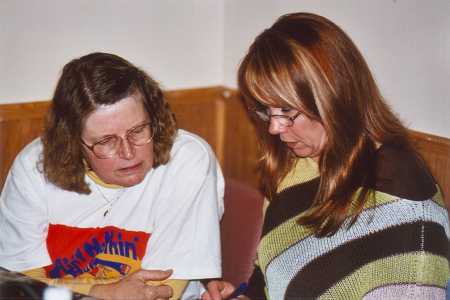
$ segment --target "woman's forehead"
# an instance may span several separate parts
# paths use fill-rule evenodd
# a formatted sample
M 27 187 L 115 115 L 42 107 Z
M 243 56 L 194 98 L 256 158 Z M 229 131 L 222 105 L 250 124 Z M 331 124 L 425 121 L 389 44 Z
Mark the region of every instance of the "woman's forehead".
M 131 95 L 111 105 L 103 105 L 99 106 L 84 119 L 83 134 L 94 135 L 115 134 L 119 134 L 139 124 L 148 119 L 148 115 L 146 111 L 142 100 L 139 96 Z

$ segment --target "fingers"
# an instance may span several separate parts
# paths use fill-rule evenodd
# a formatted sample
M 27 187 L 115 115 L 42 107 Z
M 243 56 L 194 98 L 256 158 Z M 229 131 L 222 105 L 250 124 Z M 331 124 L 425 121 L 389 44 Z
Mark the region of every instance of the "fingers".
M 201 300 L 212 300 L 212 299 L 208 291 L 204 292 L 201 296 Z
M 202 296 L 202 300 L 221 300 L 227 298 L 234 291 L 234 287 L 231 283 L 224 281 L 212 280 L 214 281 L 210 281 L 207 285 L 207 292 L 205 292 Z
M 170 298 L 173 294 L 172 288 L 166 285 L 162 285 L 158 286 L 146 286 L 144 287 L 144 291 L 145 299 L 151 300 L 158 299 L 166 299 Z
M 221 291 L 223 287 L 223 282 L 221 281 L 212 281 L 208 283 L 207 287 L 211 300 L 222 300 Z
M 221 295 L 223 299 L 227 298 L 234 292 L 235 288 L 231 283 L 227 282 L 224 281 L 223 283 L 224 285 L 222 290 L 221 291 Z
M 166 279 L 171 275 L 173 271 L 171 270 L 140 270 L 135 273 L 132 275 L 136 278 L 145 282 L 148 281 L 161 281 Z

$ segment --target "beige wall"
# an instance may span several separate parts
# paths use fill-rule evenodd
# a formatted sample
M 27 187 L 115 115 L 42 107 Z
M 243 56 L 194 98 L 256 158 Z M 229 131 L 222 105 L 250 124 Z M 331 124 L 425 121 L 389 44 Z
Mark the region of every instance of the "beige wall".
M 174 89 L 199 86 L 217 85 L 222 83 L 223 29 L 223 2 L 214 0 L 24 0 L 0 0 L 0 103 L 28 101 L 38 99 L 49 99 L 62 66 L 71 59 L 93 51 L 103 51 L 117 53 L 142 67 L 157 79 L 166 89 Z
M 309 11 L 323 14 L 342 26 L 352 37 L 367 59 L 385 96 L 407 125 L 414 129 L 450 138 L 450 128 L 447 115 L 450 110 L 450 0 L 444 0 L 193 0 L 0 0 L 0 103 L 19 102 L 50 98 L 57 77 L 63 64 L 73 58 L 92 51 L 108 51 L 121 55 L 142 67 L 156 78 L 167 89 L 174 89 L 218 85 L 235 87 L 235 74 L 236 68 L 252 39 L 264 28 L 269 26 L 280 14 L 296 11 Z
M 265 28 L 270 26 L 279 15 L 290 12 L 302 11 L 319 13 L 331 19 L 347 31 L 360 48 L 367 60 L 385 97 L 406 124 L 414 129 L 450 138 L 449 114 L 450 110 L 450 0 L 444 0 L 271 0 L 225 0 L 225 40 L 226 54 L 224 64 L 224 85 L 235 86 L 235 77 L 236 67 L 254 37 Z

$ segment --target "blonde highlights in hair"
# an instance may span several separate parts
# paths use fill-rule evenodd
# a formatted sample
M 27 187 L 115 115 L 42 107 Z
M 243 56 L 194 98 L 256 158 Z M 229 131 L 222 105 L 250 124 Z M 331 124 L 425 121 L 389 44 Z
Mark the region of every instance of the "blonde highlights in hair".
M 365 202 L 369 199 L 371 186 L 374 180 L 374 167 L 375 143 L 393 143 L 401 147 L 409 147 L 406 130 L 384 101 L 364 59 L 350 38 L 335 24 L 323 17 L 306 13 L 296 13 L 283 16 L 271 27 L 260 34 L 250 47 L 239 68 L 238 75 L 238 85 L 244 100 L 249 108 L 260 106 L 287 107 L 299 110 L 308 117 L 321 123 L 327 135 L 327 142 L 320 156 L 319 162 L 320 178 L 319 188 L 312 206 L 299 220 L 300 223 L 312 226 L 318 235 L 325 235 L 334 233 L 350 213 L 354 221 Z M 271 198 L 275 194 L 278 184 L 292 167 L 296 157 L 280 140 L 278 136 L 273 136 L 268 133 L 268 125 L 255 119 L 264 152 L 261 162 L 262 185 L 267 196 Z

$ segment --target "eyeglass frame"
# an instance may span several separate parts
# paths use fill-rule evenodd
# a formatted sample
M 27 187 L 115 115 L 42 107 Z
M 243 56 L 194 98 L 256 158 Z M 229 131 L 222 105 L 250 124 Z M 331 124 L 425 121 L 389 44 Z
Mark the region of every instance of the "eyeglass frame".
M 138 147 L 141 146 L 148 144 L 153 140 L 155 133 L 154 127 L 152 125 L 151 127 L 151 122 L 147 122 L 140 125 L 138 125 L 128 130 L 125 136 L 126 141 L 131 145 Z M 143 128 L 146 126 L 150 126 L 151 134 L 150 138 L 145 142 L 141 144 L 136 144 L 129 140 L 130 131 L 131 132 L 141 127 Z M 120 149 L 120 144 L 124 142 L 123 138 L 117 135 L 110 136 L 116 138 L 120 139 L 119 148 L 115 150 L 111 155 L 104 156 L 100 156 L 94 151 L 94 147 L 98 144 L 102 142 L 102 139 L 96 142 L 91 145 L 88 145 L 81 137 L 80 139 L 82 144 L 88 148 L 98 159 L 104 159 L 111 158 L 117 155 L 119 149 Z
M 252 108 L 251 111 L 256 114 L 257 117 L 264 122 L 270 123 L 271 119 L 274 117 L 281 119 L 286 120 L 287 124 L 282 124 L 283 127 L 291 127 L 293 126 L 296 119 L 296 118 L 302 114 L 302 112 L 298 111 L 295 115 L 291 116 L 275 114 L 269 114 L 260 109 Z

